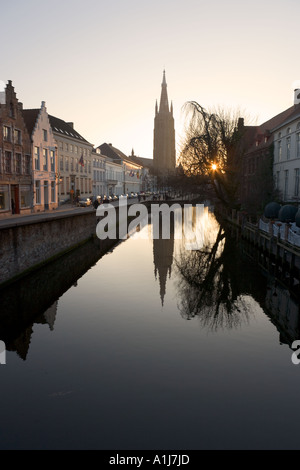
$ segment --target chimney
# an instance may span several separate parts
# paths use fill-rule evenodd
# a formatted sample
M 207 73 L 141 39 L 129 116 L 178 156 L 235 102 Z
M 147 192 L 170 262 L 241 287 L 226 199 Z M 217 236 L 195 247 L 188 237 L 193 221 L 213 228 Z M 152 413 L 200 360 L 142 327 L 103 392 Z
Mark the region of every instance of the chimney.
M 67 122 L 68 125 L 73 129 L 74 129 L 74 123 L 72 122 Z
M 299 89 L 295 89 L 294 92 L 294 105 L 296 105 L 300 103 L 300 89 L 298 88 Z

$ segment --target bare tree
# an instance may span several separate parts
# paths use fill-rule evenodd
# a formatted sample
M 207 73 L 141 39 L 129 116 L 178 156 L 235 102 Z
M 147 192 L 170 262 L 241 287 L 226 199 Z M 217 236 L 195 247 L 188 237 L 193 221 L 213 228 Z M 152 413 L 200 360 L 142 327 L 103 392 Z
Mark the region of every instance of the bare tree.
M 243 149 L 243 137 L 245 129 L 239 112 L 227 111 L 220 109 L 213 111 L 208 111 L 195 101 L 192 101 L 185 104 L 185 109 L 190 120 L 186 130 L 186 134 L 180 154 L 179 160 L 185 171 L 189 175 L 201 175 L 209 177 L 217 197 L 226 207 L 235 207 L 240 183 L 241 168 Z

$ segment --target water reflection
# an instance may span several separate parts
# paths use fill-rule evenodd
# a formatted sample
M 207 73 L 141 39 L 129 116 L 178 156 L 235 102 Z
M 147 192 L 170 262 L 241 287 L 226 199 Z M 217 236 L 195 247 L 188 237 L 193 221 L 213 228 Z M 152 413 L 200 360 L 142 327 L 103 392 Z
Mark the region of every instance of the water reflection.
M 153 239 L 153 253 L 154 269 L 155 279 L 159 281 L 160 292 L 160 296 L 162 307 L 164 304 L 164 300 L 166 293 L 166 288 L 167 278 L 171 278 L 173 260 L 174 244 L 174 232 L 171 232 L 171 236 L 170 239 Z
M 299 309 L 298 300 L 292 296 L 289 290 L 264 270 L 258 268 L 258 262 L 249 260 L 247 245 L 227 226 L 223 224 L 206 208 L 198 228 L 204 232 L 198 238 L 203 244 L 196 250 L 186 250 L 186 239 L 178 240 L 174 239 L 174 222 L 171 226 L 171 239 L 156 239 L 152 241 L 154 272 L 154 279 L 159 285 L 158 293 L 162 307 L 165 308 L 167 289 L 171 289 L 171 295 L 176 295 L 179 314 L 186 320 L 197 318 L 203 328 L 213 331 L 240 327 L 244 323 L 248 323 L 258 306 L 264 311 L 278 330 L 280 342 L 290 346 L 294 340 L 300 338 Z M 78 279 L 85 275 L 90 268 L 96 265 L 104 254 L 117 243 L 113 241 L 101 242 L 96 238 L 61 258 L 0 291 L 1 312 L 0 317 L 0 338 L 5 342 L 8 351 L 15 351 L 24 361 L 27 357 L 32 337 L 34 324 L 48 325 L 51 331 L 55 328 L 55 324 L 60 297 L 72 287 L 77 285 Z M 137 291 L 142 288 L 134 277 Z M 147 243 L 144 250 L 150 247 Z M 132 282 L 129 275 L 128 282 Z
M 202 248 L 191 251 L 180 250 L 175 262 L 181 277 L 178 283 L 179 299 L 179 308 L 183 318 L 190 319 L 196 316 L 201 320 L 202 325 L 214 330 L 220 327 L 225 328 L 237 327 L 243 321 L 248 321 L 251 313 L 245 294 L 249 294 L 251 279 L 245 270 L 236 246 L 236 241 L 232 239 L 226 231 L 226 227 L 219 225 L 213 215 L 207 211 L 203 216 L 206 220 L 205 227 L 206 234 Z
M 91 239 L 90 241 L 51 263 L 6 287 L 0 290 L 0 303 L 1 307 L 0 320 L 0 338 L 5 342 L 7 351 L 16 351 L 20 358 L 26 360 L 33 331 L 33 324 L 47 324 L 53 331 L 58 305 L 58 299 L 72 286 L 76 286 L 78 280 L 111 248 L 118 242 L 109 240 L 99 243 L 99 239 Z

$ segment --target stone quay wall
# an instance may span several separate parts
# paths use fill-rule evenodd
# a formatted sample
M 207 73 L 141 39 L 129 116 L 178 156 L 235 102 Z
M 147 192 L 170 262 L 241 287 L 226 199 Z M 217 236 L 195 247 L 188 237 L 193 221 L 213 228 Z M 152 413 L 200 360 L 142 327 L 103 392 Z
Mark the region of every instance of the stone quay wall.
M 36 216 L 8 222 L 7 224 L 0 227 L 0 286 L 23 275 L 28 272 L 41 266 L 76 247 L 96 235 L 96 228 L 97 222 L 96 211 L 89 208 L 79 213 L 57 214 L 49 216 Z

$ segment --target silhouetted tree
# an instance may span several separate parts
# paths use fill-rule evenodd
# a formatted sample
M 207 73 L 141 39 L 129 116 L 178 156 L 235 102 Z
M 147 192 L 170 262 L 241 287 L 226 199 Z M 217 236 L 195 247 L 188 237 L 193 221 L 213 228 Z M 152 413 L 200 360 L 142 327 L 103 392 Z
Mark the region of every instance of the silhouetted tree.
M 214 190 L 215 194 L 221 203 L 228 207 L 235 207 L 240 183 L 243 148 L 243 140 L 244 130 L 243 119 L 239 117 L 239 112 L 234 113 L 220 109 L 214 112 L 208 111 L 195 101 L 191 101 L 185 105 L 190 120 L 186 131 L 186 135 L 182 147 L 179 160 L 187 175 L 201 175 L 209 178 Z
M 200 250 L 190 251 L 183 250 L 175 260 L 175 264 L 181 276 L 178 286 L 180 301 L 179 308 L 183 317 L 189 319 L 197 316 L 205 327 L 215 330 L 220 327 L 232 328 L 240 325 L 242 321 L 248 321 L 250 311 L 243 294 L 249 292 L 249 272 L 241 276 L 244 266 L 239 253 L 236 249 L 236 240 L 229 235 L 225 227 L 220 226 L 212 244 L 206 243 Z

